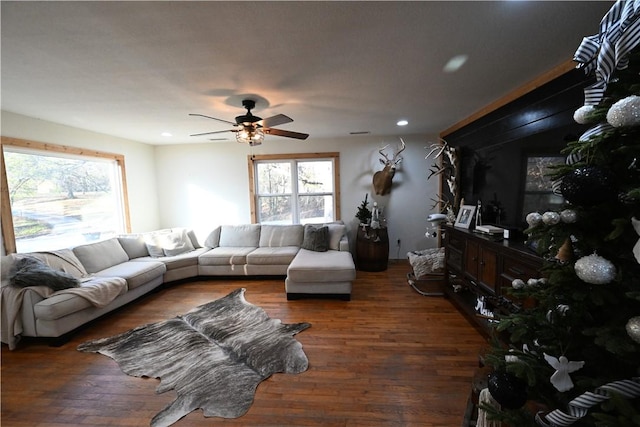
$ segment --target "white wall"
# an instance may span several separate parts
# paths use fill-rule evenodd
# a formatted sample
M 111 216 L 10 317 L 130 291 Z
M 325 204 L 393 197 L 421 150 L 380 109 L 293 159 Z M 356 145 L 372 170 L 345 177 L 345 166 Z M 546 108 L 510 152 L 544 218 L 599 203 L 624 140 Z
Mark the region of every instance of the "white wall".
M 84 130 L 28 117 L 8 112 L 2 110 L 0 131 L 2 136 L 18 138 L 40 142 L 92 149 L 107 152 L 125 155 L 125 168 L 128 190 L 131 226 L 133 232 L 143 232 L 159 228 L 159 219 L 156 180 L 156 172 L 154 160 L 154 146 L 142 143 Z
M 390 244 L 390 258 L 406 259 L 406 252 L 436 246 L 436 241 L 425 237 L 427 215 L 433 212 L 431 199 L 437 195 L 438 179 L 426 180 L 430 162 L 424 159 L 426 153 L 425 146 L 436 140 L 436 136 L 406 136 L 407 149 L 402 153 L 403 160 L 395 174 L 391 194 L 377 197 L 372 190 L 372 174 L 381 168 L 378 150 L 387 144 L 399 144 L 397 136 L 384 137 L 352 136 L 339 139 L 302 141 L 270 138 L 260 146 L 253 148 L 233 142 L 213 142 L 209 144 L 167 145 L 154 146 L 27 117 L 2 111 L 1 134 L 5 136 L 124 154 L 125 158 L 132 232 L 142 232 L 160 228 L 185 226 L 195 229 L 201 241 L 217 225 L 249 222 L 251 218 L 248 185 L 247 156 L 251 154 L 276 154 L 314 152 L 340 152 L 341 218 L 350 226 L 352 242 L 357 221 L 354 214 L 367 193 L 371 202 L 376 201 L 382 207 L 387 218 Z M 402 242 L 399 248 L 396 243 L 399 238 Z
M 233 142 L 213 142 L 209 144 L 165 145 L 156 147 L 156 164 L 158 175 L 160 222 L 162 227 L 179 226 L 189 226 L 194 228 L 200 240 L 216 225 L 246 223 L 251 221 L 250 208 L 247 156 L 253 154 L 280 154 L 316 152 L 340 152 L 341 210 L 343 220 L 350 226 L 353 235 L 357 221 L 354 214 L 367 193 L 371 202 L 376 201 L 382 207 L 387 218 L 390 243 L 390 259 L 406 258 L 406 251 L 435 247 L 436 241 L 425 237 L 427 215 L 432 212 L 430 199 L 437 195 L 438 179 L 427 180 L 428 161 L 424 159 L 426 152 L 425 147 L 437 137 L 413 136 L 403 137 L 408 146 L 401 155 L 403 160 L 395 175 L 391 194 L 384 196 L 376 196 L 372 188 L 372 174 L 381 168 L 378 150 L 387 144 L 399 145 L 399 138 L 392 136 L 384 138 L 363 136 L 353 136 L 340 139 L 298 141 L 269 138 L 260 146 L 253 148 Z M 397 246 L 397 239 L 401 239 L 401 247 Z

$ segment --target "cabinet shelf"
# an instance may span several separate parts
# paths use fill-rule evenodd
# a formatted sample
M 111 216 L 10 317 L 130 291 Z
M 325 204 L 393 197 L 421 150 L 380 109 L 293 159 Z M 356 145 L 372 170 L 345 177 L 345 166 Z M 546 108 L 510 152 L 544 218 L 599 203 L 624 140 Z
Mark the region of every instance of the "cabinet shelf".
M 509 298 L 507 291 L 513 280 L 517 278 L 526 281 L 530 278 L 537 278 L 542 265 L 542 259 L 536 255 L 521 242 L 513 240 L 497 240 L 491 236 L 487 236 L 449 226 L 445 226 L 445 293 L 459 310 L 486 336 L 490 336 L 495 321 L 491 314 L 497 318 L 512 311 L 516 306 Z M 482 313 L 477 305 L 479 297 L 485 302 L 486 315 Z

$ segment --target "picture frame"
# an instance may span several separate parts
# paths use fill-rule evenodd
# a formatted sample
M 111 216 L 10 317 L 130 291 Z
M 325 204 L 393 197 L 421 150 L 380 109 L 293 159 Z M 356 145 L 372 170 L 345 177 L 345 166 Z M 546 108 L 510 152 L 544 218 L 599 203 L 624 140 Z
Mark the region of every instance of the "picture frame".
M 454 227 L 460 228 L 469 229 L 474 217 L 476 206 L 472 205 L 462 205 L 459 211 L 455 222 Z

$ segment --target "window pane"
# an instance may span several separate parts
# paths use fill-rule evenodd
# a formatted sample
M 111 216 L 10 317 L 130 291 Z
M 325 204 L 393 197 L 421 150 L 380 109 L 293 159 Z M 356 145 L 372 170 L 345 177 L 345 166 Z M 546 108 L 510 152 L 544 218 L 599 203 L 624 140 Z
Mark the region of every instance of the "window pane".
M 264 195 L 267 194 L 291 194 L 291 164 L 287 162 L 288 163 L 257 163 L 258 194 Z
M 548 175 L 551 171 L 548 167 L 550 166 L 564 163 L 564 157 L 555 157 L 542 156 L 538 157 L 527 157 L 527 166 L 525 191 L 551 191 L 551 181 Z
M 299 196 L 299 211 L 300 223 L 321 223 L 333 221 L 334 216 L 333 197 L 332 195 L 327 195 L 325 196 Z
M 289 196 L 262 196 L 258 198 L 258 203 L 259 209 L 258 214 L 259 222 L 269 224 L 293 224 L 293 219 L 291 205 L 292 198 Z
M 309 193 L 331 193 L 333 190 L 333 162 L 329 160 L 330 161 L 307 161 L 298 163 L 298 190 L 300 194 Z
M 124 221 L 118 169 L 115 161 L 55 156 L 36 153 L 15 152 L 5 149 L 6 171 L 12 209 L 17 252 L 25 252 L 55 249 L 74 246 L 98 239 L 102 240 L 124 232 Z

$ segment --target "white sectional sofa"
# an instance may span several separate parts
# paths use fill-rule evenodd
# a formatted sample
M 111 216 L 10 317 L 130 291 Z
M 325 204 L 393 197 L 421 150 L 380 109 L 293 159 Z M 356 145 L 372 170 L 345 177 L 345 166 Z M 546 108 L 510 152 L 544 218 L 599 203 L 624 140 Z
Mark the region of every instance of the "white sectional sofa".
M 347 238 L 346 226 L 341 223 L 331 223 L 322 231 L 328 234 L 327 248 L 310 247 L 303 225 L 267 225 L 253 224 L 221 226 L 212 231 L 201 247 L 192 232 L 182 229 L 169 229 L 140 234 L 130 234 L 98 242 L 55 251 L 10 255 L 2 258 L 2 290 L 0 303 L 2 314 L 2 339 L 12 350 L 20 336 L 57 338 L 153 290 L 164 283 L 201 276 L 285 276 L 285 290 L 288 300 L 311 295 L 332 295 L 349 301 L 356 273 Z M 10 285 L 12 265 L 19 260 L 29 256 L 38 259 L 52 270 L 65 272 L 80 281 L 82 286 L 53 292 L 45 284 L 19 288 Z M 313 227 L 308 227 L 307 232 L 314 232 Z

